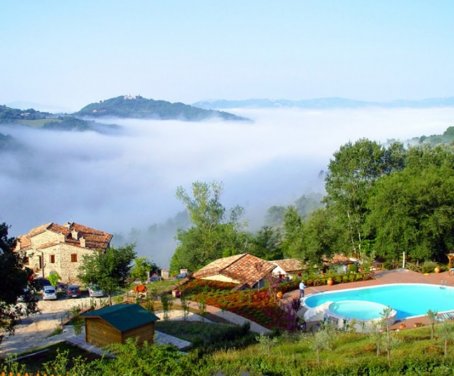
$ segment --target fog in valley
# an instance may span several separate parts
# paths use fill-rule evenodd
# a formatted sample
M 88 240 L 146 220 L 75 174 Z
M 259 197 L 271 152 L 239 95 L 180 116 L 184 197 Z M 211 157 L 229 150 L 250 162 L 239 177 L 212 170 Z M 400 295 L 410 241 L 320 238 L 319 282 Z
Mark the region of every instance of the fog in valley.
M 384 109 L 330 110 L 254 109 L 229 110 L 236 114 L 250 118 L 252 122 L 224 122 L 216 120 L 201 122 L 109 119 L 105 122 L 118 124 L 120 129 L 109 133 L 49 131 L 18 126 L 0 127 L 0 133 L 11 135 L 17 143 L 14 150 L 0 152 L 0 221 L 11 225 L 10 234 L 16 236 L 44 223 L 73 221 L 116 234 L 115 244 L 136 240 L 138 254 L 147 256 L 162 267 L 167 267 L 175 246 L 174 229 L 186 222 L 183 205 L 175 197 L 176 186 L 184 186 L 189 192 L 192 181 L 222 181 L 224 186 L 222 202 L 227 208 L 238 204 L 245 208 L 245 219 L 251 232 L 262 225 L 267 208 L 273 205 L 289 205 L 303 194 L 323 191 L 324 172 L 332 155 L 342 144 L 364 137 L 384 143 L 391 139 L 405 141 L 423 135 L 440 134 L 454 122 L 454 108 L 432 109 Z

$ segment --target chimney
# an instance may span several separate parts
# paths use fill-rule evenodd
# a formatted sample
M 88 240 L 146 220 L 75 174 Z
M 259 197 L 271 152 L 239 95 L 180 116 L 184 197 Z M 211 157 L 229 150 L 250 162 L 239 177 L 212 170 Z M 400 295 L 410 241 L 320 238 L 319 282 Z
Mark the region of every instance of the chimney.
M 78 233 L 77 231 L 73 229 L 71 232 L 71 235 L 73 239 L 78 240 Z
M 84 248 L 86 247 L 86 242 L 84 238 L 82 236 L 80 239 L 80 246 Z

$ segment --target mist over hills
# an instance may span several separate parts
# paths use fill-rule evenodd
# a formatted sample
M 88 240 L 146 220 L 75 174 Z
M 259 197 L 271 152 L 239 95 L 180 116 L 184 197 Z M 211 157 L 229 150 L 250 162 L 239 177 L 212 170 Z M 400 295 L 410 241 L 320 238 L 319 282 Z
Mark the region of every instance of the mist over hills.
M 120 96 L 88 105 L 73 115 L 93 118 L 106 117 L 146 119 L 167 120 L 200 121 L 215 118 L 231 121 L 244 121 L 249 119 L 225 112 L 202 109 L 197 107 L 180 103 L 172 103 L 167 101 L 159 100 L 147 99 L 140 96 Z
M 379 108 L 420 108 L 443 107 L 454 107 L 454 97 L 440 98 L 429 98 L 418 100 L 396 100 L 383 102 L 373 101 L 365 101 L 334 97 L 328 97 L 326 98 L 319 98 L 299 100 L 275 99 L 277 100 L 267 99 L 222 100 L 214 100 L 200 101 L 193 104 L 195 106 L 207 109 L 223 109 L 246 108 L 290 108 L 313 109 L 339 109 L 344 108 L 355 109 L 372 107 Z
M 242 109 L 234 111 L 241 117 L 252 119 L 252 122 L 208 120 L 197 122 L 171 120 L 116 118 L 112 120 L 119 128 L 109 132 L 91 131 L 63 131 L 57 128 L 44 130 L 38 124 L 51 122 L 60 117 L 89 121 L 70 115 L 28 111 L 10 111 L 2 106 L 3 113 L 9 113 L 0 122 L 0 149 L 2 164 L 0 172 L 0 220 L 11 225 L 11 236 L 17 236 L 43 223 L 75 221 L 116 234 L 115 243 L 123 241 L 136 241 L 138 254 L 148 257 L 161 266 L 166 266 L 175 248 L 175 231 L 187 225 L 184 216 L 176 216 L 184 207 L 175 197 L 176 187 L 182 186 L 188 189 L 193 181 L 218 181 L 224 184 L 223 204 L 228 208 L 240 205 L 245 209 L 244 219 L 250 231 L 254 231 L 264 223 L 267 210 L 274 205 L 276 214 L 282 212 L 280 208 L 293 203 L 303 195 L 323 193 L 323 177 L 320 172 L 325 170 L 333 154 L 341 145 L 364 137 L 384 143 L 391 139 L 406 141 L 416 136 L 427 135 L 413 142 L 420 143 L 452 139 L 452 129 L 446 129 L 454 123 L 454 108 L 408 109 L 334 109 L 313 111 L 296 108 Z M 96 119 L 89 124 L 103 126 L 104 119 Z
M 219 119 L 225 121 L 249 121 L 249 119 L 222 111 L 208 110 L 203 109 L 181 103 L 173 103 L 161 100 L 146 99 L 140 96 L 121 96 L 89 104 L 76 113 L 68 114 L 39 111 L 32 108 L 26 109 L 11 108 L 5 105 L 0 105 L 0 124 L 7 133 L 9 127 L 22 126 L 38 129 L 60 131 L 93 131 L 101 133 L 109 133 L 119 129 L 118 125 L 105 123 L 104 119 L 138 119 L 190 121 L 194 122 Z M 7 143 L 11 143 L 13 139 L 9 137 L 8 141 L 4 138 L 0 144 L 0 148 L 4 148 Z
M 64 131 L 89 131 L 106 132 L 115 128 L 115 125 L 97 123 L 93 121 L 89 120 L 80 119 L 74 116 L 65 114 L 54 114 L 47 112 L 43 112 L 31 109 L 22 110 L 8 107 L 4 105 L 0 105 L 0 125 L 6 125 L 10 127 L 15 126 L 24 126 L 38 129 L 42 129 Z

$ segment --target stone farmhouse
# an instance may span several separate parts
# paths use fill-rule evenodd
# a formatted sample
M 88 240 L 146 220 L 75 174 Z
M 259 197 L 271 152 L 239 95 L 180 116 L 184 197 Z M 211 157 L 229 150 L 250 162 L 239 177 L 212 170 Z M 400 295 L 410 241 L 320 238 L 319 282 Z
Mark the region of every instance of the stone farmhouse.
M 77 276 L 84 255 L 90 255 L 94 252 L 104 252 L 110 245 L 112 235 L 105 232 L 75 223 L 69 222 L 63 225 L 52 223 L 45 224 L 38 227 L 34 228 L 26 234 L 18 237 L 15 250 L 26 253 L 25 266 L 33 270 L 37 276 L 46 277 L 52 272 L 56 272 L 60 275 L 62 282 L 67 283 L 79 282 Z

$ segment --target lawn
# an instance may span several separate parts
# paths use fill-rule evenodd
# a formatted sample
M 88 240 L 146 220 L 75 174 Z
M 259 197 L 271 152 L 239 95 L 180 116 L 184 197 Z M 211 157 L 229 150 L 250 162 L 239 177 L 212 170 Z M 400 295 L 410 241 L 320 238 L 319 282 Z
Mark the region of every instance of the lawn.
M 54 361 L 59 353 L 67 351 L 69 355 L 69 365 L 72 366 L 74 358 L 81 357 L 85 361 L 90 361 L 101 358 L 97 355 L 86 351 L 78 347 L 66 342 L 62 342 L 40 349 L 36 349 L 29 353 L 21 354 L 20 358 L 18 361 L 19 364 L 25 366 L 26 372 L 37 372 L 43 369 L 43 364 L 50 361 Z M 2 368 L 6 361 L 0 361 L 0 371 Z
M 438 332 L 434 339 L 430 339 L 430 328 L 426 327 L 393 332 L 390 356 L 391 364 L 389 368 L 386 353 L 386 345 L 383 341 L 377 357 L 377 337 L 371 334 L 365 334 L 345 332 L 334 332 L 330 339 L 330 343 L 324 343 L 325 348 L 320 348 L 320 361 L 317 363 L 316 348 L 316 338 L 313 334 L 291 335 L 284 335 L 275 339 L 263 338 L 258 344 L 239 350 L 220 351 L 212 354 L 209 362 L 216 364 L 225 375 L 232 375 L 247 371 L 254 375 L 259 370 L 265 374 L 276 375 L 388 375 L 400 374 L 421 375 L 453 375 L 452 369 L 454 356 L 454 324 L 451 324 L 451 338 L 449 342 L 448 355 L 445 359 L 443 353 L 443 341 Z M 266 354 L 266 356 L 257 356 L 257 354 Z
M 248 326 L 239 326 L 231 324 L 227 324 L 193 321 L 168 320 L 166 321 L 160 321 L 156 323 L 156 330 L 188 341 L 193 344 L 192 348 L 201 348 L 213 350 L 217 349 L 237 347 L 242 347 L 255 342 L 256 335 L 250 332 Z

